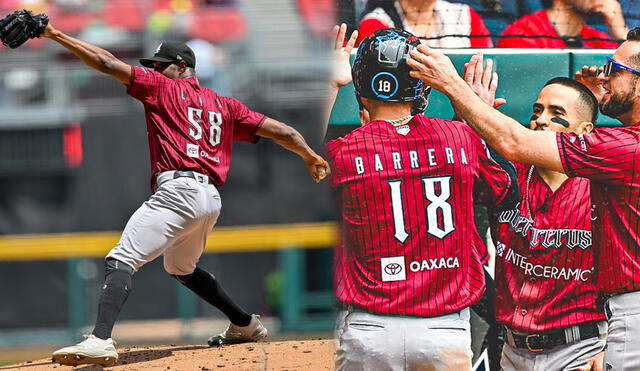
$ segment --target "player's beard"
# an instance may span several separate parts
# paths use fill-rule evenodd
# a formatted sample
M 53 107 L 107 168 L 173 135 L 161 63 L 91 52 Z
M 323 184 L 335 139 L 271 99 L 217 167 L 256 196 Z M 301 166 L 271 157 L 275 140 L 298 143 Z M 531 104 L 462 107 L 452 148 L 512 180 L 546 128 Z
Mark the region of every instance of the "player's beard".
M 623 94 L 617 93 L 610 93 L 610 98 L 606 101 L 601 101 L 599 105 L 600 112 L 603 114 L 613 118 L 618 118 L 619 116 L 628 112 L 633 108 L 634 102 L 634 95 L 638 78 L 634 78 L 633 82 L 627 92 Z

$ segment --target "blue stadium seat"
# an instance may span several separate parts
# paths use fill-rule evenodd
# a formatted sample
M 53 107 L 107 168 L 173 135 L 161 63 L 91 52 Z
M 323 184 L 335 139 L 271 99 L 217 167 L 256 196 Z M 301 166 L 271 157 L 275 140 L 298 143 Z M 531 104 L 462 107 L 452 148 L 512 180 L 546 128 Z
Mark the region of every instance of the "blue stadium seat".
M 514 16 L 518 15 L 518 0 L 494 0 L 501 4 L 501 8 L 500 13 L 505 13 L 505 14 Z M 491 10 L 486 7 L 482 4 L 488 1 L 484 0 L 463 0 L 459 1 L 453 0 L 449 1 L 464 3 L 472 7 L 475 11 L 481 12 Z
M 503 30 L 518 17 L 518 0 L 497 0 L 500 4 L 500 11 L 495 11 L 485 8 L 484 3 L 487 1 L 479 0 L 462 0 L 461 2 L 470 6 L 479 13 L 488 29 L 492 35 L 498 35 L 502 34 Z M 494 46 L 498 39 L 493 38 Z
M 524 15 L 533 13 L 543 8 L 540 0 L 518 0 L 518 9 L 519 17 Z
M 483 19 L 485 24 L 492 35 L 501 35 L 504 29 L 511 23 L 516 20 L 515 16 L 502 13 L 490 12 L 479 12 Z M 498 39 L 494 38 L 493 41 L 495 46 Z
M 627 25 L 631 29 L 640 26 L 640 0 L 619 0 L 622 7 Z

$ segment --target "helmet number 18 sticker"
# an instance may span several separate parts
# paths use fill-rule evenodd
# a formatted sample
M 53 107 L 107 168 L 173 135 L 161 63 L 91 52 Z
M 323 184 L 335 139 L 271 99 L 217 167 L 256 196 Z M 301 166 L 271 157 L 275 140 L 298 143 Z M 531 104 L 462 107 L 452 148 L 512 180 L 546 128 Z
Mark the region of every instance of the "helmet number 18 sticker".
M 396 77 L 392 74 L 388 72 L 381 72 L 376 74 L 371 81 L 371 87 L 373 91 L 376 96 L 382 99 L 386 99 L 392 97 L 397 92 L 398 88 L 398 81 Z

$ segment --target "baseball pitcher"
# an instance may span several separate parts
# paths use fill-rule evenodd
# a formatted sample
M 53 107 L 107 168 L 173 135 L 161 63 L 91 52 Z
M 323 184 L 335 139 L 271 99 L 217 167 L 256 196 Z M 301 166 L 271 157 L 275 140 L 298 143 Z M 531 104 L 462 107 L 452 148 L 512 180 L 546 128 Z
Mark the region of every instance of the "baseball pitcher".
M 119 359 L 111 335 L 115 321 L 131 290 L 133 274 L 145 264 L 162 255 L 165 270 L 182 284 L 227 315 L 231 323 L 224 333 L 209 339 L 210 346 L 263 340 L 268 332 L 256 315 L 247 314 L 230 299 L 214 276 L 197 265 L 205 246 L 207 237 L 217 221 L 221 208 L 221 199 L 217 188 L 225 183 L 230 164 L 233 140 L 255 143 L 262 137 L 270 138 L 283 147 L 299 155 L 304 161 L 315 181 L 320 181 L 329 171 L 327 163 L 308 146 L 302 136 L 293 128 L 251 110 L 235 99 L 220 96 L 215 92 L 200 85 L 195 73 L 196 61 L 193 51 L 182 42 L 165 42 L 158 46 L 153 57 L 139 60 L 145 68 L 128 65 L 105 50 L 67 35 L 48 24 L 48 19 L 17 13 L 0 22 L 0 38 L 12 48 L 31 37 L 43 36 L 62 45 L 90 67 L 113 77 L 125 85 L 127 93 L 144 105 L 148 136 L 152 174 L 151 185 L 154 193 L 130 218 L 117 245 L 106 256 L 105 282 L 99 300 L 97 320 L 92 334 L 78 344 L 53 352 L 53 361 L 65 365 L 92 363 L 107 366 L 112 365 Z

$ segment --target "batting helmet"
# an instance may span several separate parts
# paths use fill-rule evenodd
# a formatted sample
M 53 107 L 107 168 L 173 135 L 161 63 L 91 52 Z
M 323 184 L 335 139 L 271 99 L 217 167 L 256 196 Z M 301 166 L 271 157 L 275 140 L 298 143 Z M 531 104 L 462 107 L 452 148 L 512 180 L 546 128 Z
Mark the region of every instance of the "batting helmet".
M 364 39 L 360 45 L 351 70 L 357 98 L 362 97 L 389 102 L 411 102 L 423 99 L 424 84 L 421 80 L 408 76 L 411 68 L 406 64 L 406 60 L 409 56 L 409 51 L 418 46 L 420 42 L 418 38 L 410 33 L 399 29 L 381 29 Z

